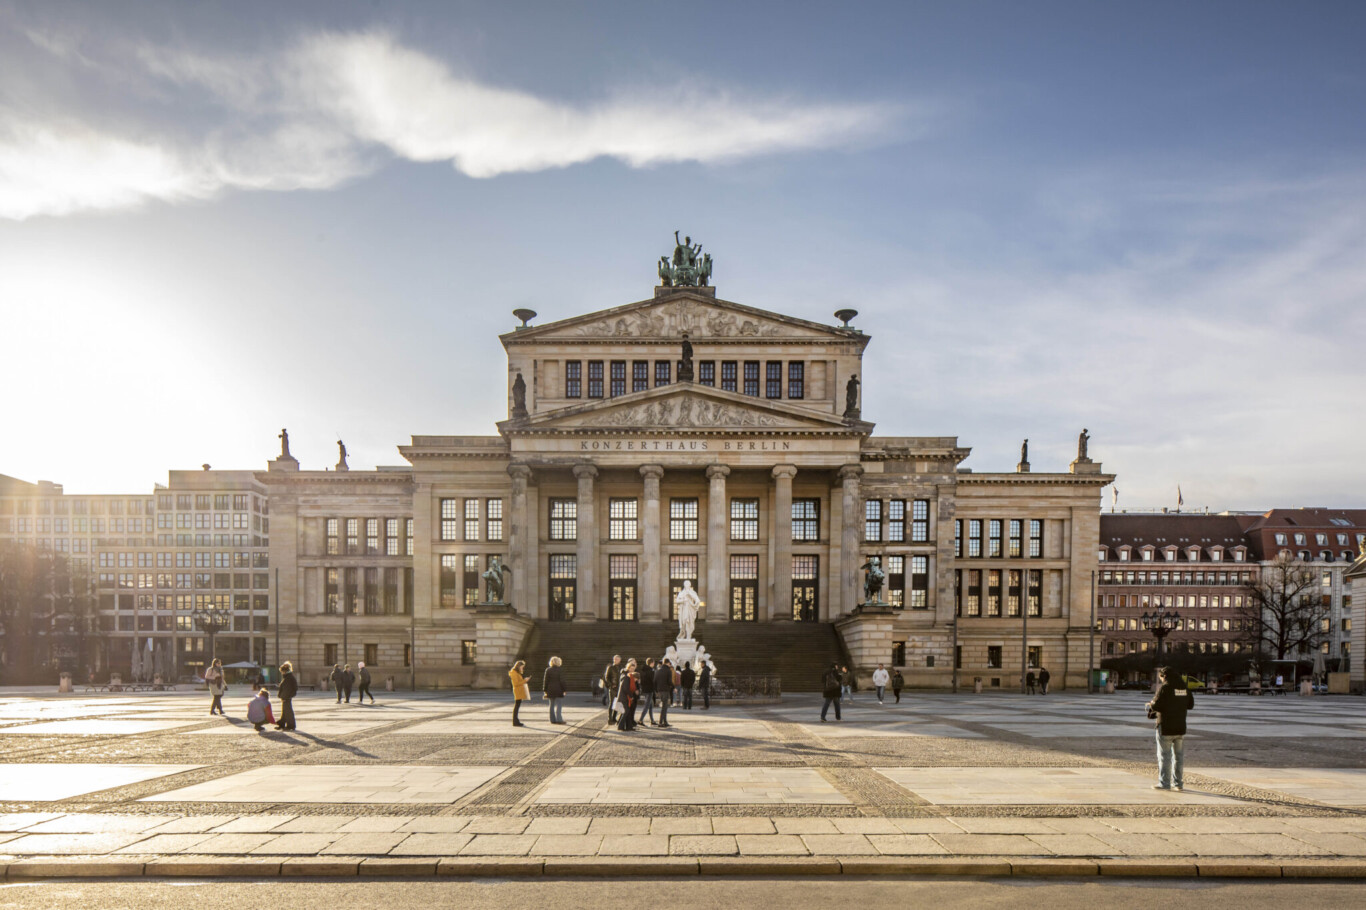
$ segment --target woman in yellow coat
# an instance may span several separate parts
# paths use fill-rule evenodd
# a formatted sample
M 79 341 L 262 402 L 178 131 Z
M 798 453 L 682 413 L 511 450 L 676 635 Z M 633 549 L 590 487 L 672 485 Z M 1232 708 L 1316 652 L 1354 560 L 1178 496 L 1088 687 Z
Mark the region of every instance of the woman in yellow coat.
M 526 726 L 519 721 L 518 716 L 522 701 L 530 698 L 528 681 L 525 675 L 525 661 L 518 660 L 508 672 L 512 685 L 514 700 L 514 708 L 512 720 L 513 726 L 517 727 Z

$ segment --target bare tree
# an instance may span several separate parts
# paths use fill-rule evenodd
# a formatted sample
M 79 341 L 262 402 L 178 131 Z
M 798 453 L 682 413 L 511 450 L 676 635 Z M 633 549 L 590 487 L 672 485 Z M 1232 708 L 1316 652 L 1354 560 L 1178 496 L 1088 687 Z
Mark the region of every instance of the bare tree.
M 73 578 L 69 560 L 63 555 L 38 549 L 27 543 L 7 542 L 0 545 L 0 677 L 11 683 L 50 682 L 59 669 L 76 670 L 82 658 L 87 636 L 90 607 L 87 580 Z
M 1322 622 L 1329 617 L 1330 606 L 1326 603 L 1319 586 L 1319 573 L 1314 567 L 1297 560 L 1288 551 L 1282 551 L 1269 564 L 1263 565 L 1257 579 L 1248 589 L 1243 614 L 1246 639 L 1259 656 L 1279 660 L 1311 650 L 1319 645 L 1323 637 Z

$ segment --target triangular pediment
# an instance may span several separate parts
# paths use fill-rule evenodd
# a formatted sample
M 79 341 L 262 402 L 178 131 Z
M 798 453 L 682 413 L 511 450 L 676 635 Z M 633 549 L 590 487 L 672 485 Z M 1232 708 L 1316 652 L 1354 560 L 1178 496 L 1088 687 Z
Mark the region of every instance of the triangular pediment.
M 712 431 L 739 431 L 754 430 L 837 433 L 843 435 L 867 435 L 874 425 L 859 420 L 851 421 L 789 404 L 764 400 L 691 383 L 681 383 L 610 399 L 598 400 L 550 411 L 525 419 L 504 421 L 498 426 L 505 435 L 611 429 L 627 430 L 635 433 L 677 430 Z
M 679 338 L 686 332 L 692 340 L 760 338 L 792 340 L 851 341 L 862 344 L 869 338 L 856 330 L 831 326 L 718 299 L 703 293 L 680 289 L 656 298 L 519 330 L 500 336 L 505 345 L 561 340 L 608 339 L 656 339 Z

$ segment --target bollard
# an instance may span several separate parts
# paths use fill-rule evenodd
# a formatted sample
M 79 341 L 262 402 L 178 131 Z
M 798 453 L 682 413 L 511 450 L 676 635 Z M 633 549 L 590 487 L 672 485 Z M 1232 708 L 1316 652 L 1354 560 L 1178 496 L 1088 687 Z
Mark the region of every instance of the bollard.
M 1301 681 L 1299 689 L 1299 694 L 1302 696 L 1312 696 L 1313 694 L 1312 681 L 1307 678 Z
M 983 690 L 983 681 L 981 677 L 974 677 L 973 690 L 975 694 L 981 694 Z
M 1116 691 L 1116 687 L 1115 683 L 1111 680 L 1107 680 L 1104 690 L 1106 694 L 1114 694 Z
M 73 692 L 72 675 L 70 672 L 60 672 L 58 693 L 69 693 Z
M 386 691 L 391 692 L 395 691 L 396 684 L 395 683 L 395 677 L 391 676 L 387 676 L 385 679 L 385 687 Z

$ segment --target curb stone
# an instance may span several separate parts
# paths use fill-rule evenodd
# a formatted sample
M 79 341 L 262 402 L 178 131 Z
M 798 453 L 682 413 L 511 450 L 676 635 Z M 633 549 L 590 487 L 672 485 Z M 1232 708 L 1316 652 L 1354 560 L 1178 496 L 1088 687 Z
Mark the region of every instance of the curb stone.
M 336 858 L 301 858 L 284 860 L 281 865 L 281 875 L 286 876 L 341 877 L 353 877 L 358 875 L 362 859 L 357 857 L 352 859 Z
M 1097 876 L 1100 872 L 1099 861 L 1065 859 L 1045 860 L 1034 861 L 1011 861 L 1011 876 Z
M 1198 876 L 1203 877 L 1222 877 L 1251 878 L 1255 877 L 1276 878 L 1282 877 L 1282 867 L 1278 864 L 1247 862 L 1219 862 L 1205 863 L 1198 863 Z
M 633 861 L 630 857 L 610 858 L 584 857 L 567 857 L 546 860 L 543 867 L 545 875 L 575 875 L 605 877 L 618 877 L 698 875 L 699 871 L 699 859 L 689 857 L 654 857 Z
M 9 864 L 6 873 L 9 878 L 37 879 L 79 877 L 141 877 L 144 873 L 144 863 L 137 861 L 115 861 L 103 860 L 89 861 L 64 859 L 19 861 Z
M 1198 868 L 1195 862 L 1180 860 L 1119 860 L 1107 859 L 1099 861 L 1099 875 L 1106 876 L 1170 877 L 1198 877 Z
M 143 876 L 188 877 L 202 877 L 206 878 L 252 876 L 277 876 L 281 874 L 282 860 L 234 858 L 230 859 L 170 859 L 150 861 L 143 864 Z
M 491 858 L 485 857 L 455 857 L 438 860 L 436 867 L 436 876 L 462 876 L 474 878 L 489 877 L 540 877 L 543 872 L 544 861 L 528 857 Z

